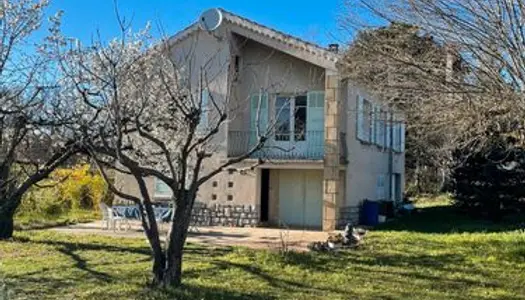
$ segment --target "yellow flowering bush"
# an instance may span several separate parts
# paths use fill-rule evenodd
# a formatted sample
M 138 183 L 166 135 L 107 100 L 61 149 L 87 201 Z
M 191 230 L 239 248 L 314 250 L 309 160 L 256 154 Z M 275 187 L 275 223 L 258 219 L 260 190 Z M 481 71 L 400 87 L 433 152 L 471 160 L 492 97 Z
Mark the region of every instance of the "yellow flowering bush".
M 32 214 L 48 216 L 57 216 L 71 211 L 88 210 L 97 210 L 101 201 L 111 204 L 112 196 L 108 190 L 107 185 L 101 175 L 95 171 L 87 164 L 83 164 L 68 168 L 63 168 L 55 170 L 49 178 L 39 184 L 45 188 L 34 187 L 26 194 L 19 209 L 21 214 Z

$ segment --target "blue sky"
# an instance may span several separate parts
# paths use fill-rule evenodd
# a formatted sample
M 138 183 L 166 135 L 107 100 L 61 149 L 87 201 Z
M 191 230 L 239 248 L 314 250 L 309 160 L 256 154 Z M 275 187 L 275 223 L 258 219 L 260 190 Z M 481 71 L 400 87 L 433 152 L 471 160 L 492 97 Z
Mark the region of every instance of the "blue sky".
M 340 43 L 342 39 L 337 29 L 337 19 L 343 0 L 327 0 L 323 1 L 303 0 L 266 0 L 262 1 L 246 0 L 225 0 L 219 1 L 198 0 L 119 0 L 118 5 L 120 14 L 128 19 L 133 18 L 133 29 L 141 29 L 148 21 L 161 22 L 167 34 L 171 35 L 195 21 L 203 10 L 213 7 L 220 7 L 263 24 L 316 43 L 324 46 L 335 41 Z M 63 29 L 66 35 L 77 37 L 88 43 L 92 35 L 98 28 L 104 38 L 116 36 L 118 32 L 113 0 L 52 0 L 49 13 L 64 10 Z

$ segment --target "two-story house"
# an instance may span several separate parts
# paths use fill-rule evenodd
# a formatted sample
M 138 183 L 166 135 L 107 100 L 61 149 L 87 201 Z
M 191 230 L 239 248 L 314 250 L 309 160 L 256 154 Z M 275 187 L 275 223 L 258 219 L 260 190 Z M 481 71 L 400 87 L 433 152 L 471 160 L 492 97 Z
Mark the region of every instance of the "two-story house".
M 242 155 L 253 145 L 256 131 L 271 125 L 273 130 L 264 148 L 238 167 L 249 167 L 260 158 L 265 162 L 254 168 L 239 172 L 228 170 L 209 181 L 199 190 L 198 205 L 195 210 L 195 219 L 199 224 L 220 225 L 253 225 L 258 224 L 330 230 L 346 222 L 357 222 L 359 205 L 364 199 L 401 201 L 404 185 L 404 126 L 401 115 L 393 114 L 391 109 L 338 74 L 337 62 L 340 56 L 336 45 L 324 48 L 220 9 L 213 9 L 204 13 L 200 20 L 170 38 L 176 56 L 193 68 L 201 68 L 205 63 L 210 81 L 206 91 L 218 99 L 226 99 L 230 112 L 230 119 L 215 139 L 218 144 L 216 160 Z M 162 182 L 150 178 L 148 183 L 155 199 L 161 200 L 171 196 L 170 192 Z M 125 191 L 133 193 L 135 188 L 132 180 L 120 175 L 116 181 Z M 204 123 L 209 116 L 203 116 Z

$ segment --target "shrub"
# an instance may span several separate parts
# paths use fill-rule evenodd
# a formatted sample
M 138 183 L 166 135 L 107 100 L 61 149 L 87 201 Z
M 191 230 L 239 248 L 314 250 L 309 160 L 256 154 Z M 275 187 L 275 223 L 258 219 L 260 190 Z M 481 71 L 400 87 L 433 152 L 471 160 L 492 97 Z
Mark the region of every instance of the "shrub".
M 451 187 L 456 205 L 468 213 L 488 217 L 494 220 L 499 220 L 506 213 L 518 211 L 523 208 L 523 199 L 525 199 L 525 157 L 525 149 L 518 146 L 513 138 L 498 135 L 492 137 L 489 144 L 476 152 L 455 151 L 454 156 L 455 165 L 452 170 L 451 179 Z
M 65 202 L 69 202 L 72 209 L 98 209 L 98 205 L 102 200 L 107 198 L 107 187 L 102 177 L 91 169 L 89 165 L 82 165 L 69 169 L 61 169 L 54 172 L 52 177 L 54 182 L 61 182 L 57 186 L 59 191 L 59 195 Z
M 25 196 L 19 210 L 19 214 L 53 217 L 72 211 L 85 210 L 98 210 L 99 203 L 103 201 L 111 205 L 112 195 L 109 191 L 106 184 L 98 172 L 94 172 L 89 165 L 80 165 L 70 168 L 64 168 L 55 170 L 50 177 L 40 184 L 48 187 L 43 188 L 33 187 Z

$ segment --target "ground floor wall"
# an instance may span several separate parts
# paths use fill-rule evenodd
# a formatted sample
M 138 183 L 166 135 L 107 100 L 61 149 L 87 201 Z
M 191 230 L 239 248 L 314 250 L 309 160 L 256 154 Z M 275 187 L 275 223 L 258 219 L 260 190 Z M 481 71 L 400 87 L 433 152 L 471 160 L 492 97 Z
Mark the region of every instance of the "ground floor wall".
M 244 165 L 239 165 L 233 168 L 223 171 L 201 186 L 198 192 L 196 202 L 193 209 L 192 220 L 195 225 L 204 226 L 255 226 L 259 224 L 260 216 L 260 209 L 258 195 L 259 174 L 258 170 L 254 170 L 246 169 Z M 138 186 L 133 176 L 119 173 L 115 175 L 115 186 L 125 193 L 135 196 L 140 197 Z M 160 191 L 161 185 L 154 177 L 147 177 L 145 181 L 150 196 L 153 201 L 160 204 L 168 203 L 171 198 L 171 193 L 167 193 Z M 115 195 L 114 204 L 130 204 L 129 202 Z
M 323 185 L 322 169 L 313 170 L 297 169 L 270 169 L 269 183 L 268 210 L 268 221 L 269 225 L 288 228 L 315 229 L 320 229 L 322 226 L 322 201 Z
M 401 201 L 403 197 L 404 187 L 404 155 L 400 154 L 393 154 L 392 167 L 389 167 L 389 153 L 375 151 L 371 153 L 363 153 L 358 157 L 350 158 L 345 175 L 345 180 L 346 194 L 344 200 L 340 202 L 338 215 L 339 217 L 338 227 L 340 228 L 348 223 L 357 224 L 359 221 L 361 206 L 364 200 L 380 201 L 384 200 Z
M 308 216 L 313 215 L 316 209 L 322 215 L 323 208 L 322 204 L 323 190 L 322 184 L 324 168 L 320 165 L 313 169 L 270 166 L 254 169 L 244 168 L 250 164 L 246 162 L 246 166 L 236 166 L 235 170 L 225 170 L 203 185 L 198 192 L 197 202 L 194 209 L 193 220 L 196 225 L 250 226 L 265 225 L 277 227 L 311 228 L 320 229 L 306 224 L 287 224 L 294 220 L 294 216 L 289 216 L 295 212 L 303 217 L 306 211 Z M 336 219 L 337 228 L 341 228 L 348 223 L 359 223 L 359 211 L 362 201 L 366 199 L 377 200 L 388 195 L 391 183 L 387 176 L 389 171 L 388 164 L 352 160 L 349 165 L 342 166 L 339 175 L 341 183 L 337 192 Z M 133 177 L 128 175 L 118 174 L 115 178 L 115 183 L 122 191 L 136 196 L 140 196 L 137 185 Z M 146 182 L 151 198 L 158 202 L 167 202 L 170 196 L 156 194 L 156 181 L 152 178 L 146 178 Z M 264 168 L 269 172 L 267 191 L 267 203 L 261 199 L 261 176 Z M 404 170 L 401 159 L 395 159 L 393 171 L 401 176 L 401 182 L 404 182 L 403 174 Z M 301 194 L 306 187 L 309 194 L 315 194 L 320 198 L 296 200 L 296 196 Z M 383 196 L 378 191 L 378 179 L 381 175 L 385 177 Z M 319 182 L 305 181 L 305 174 L 318 178 Z M 283 207 L 283 203 L 290 204 L 290 198 L 297 207 L 287 206 Z M 116 197 L 114 201 L 118 203 L 123 201 Z M 267 214 L 267 220 L 262 219 L 263 214 Z M 314 209 L 304 205 L 315 205 Z M 289 187 L 282 187 L 283 181 Z M 268 206 L 263 209 L 262 204 Z

